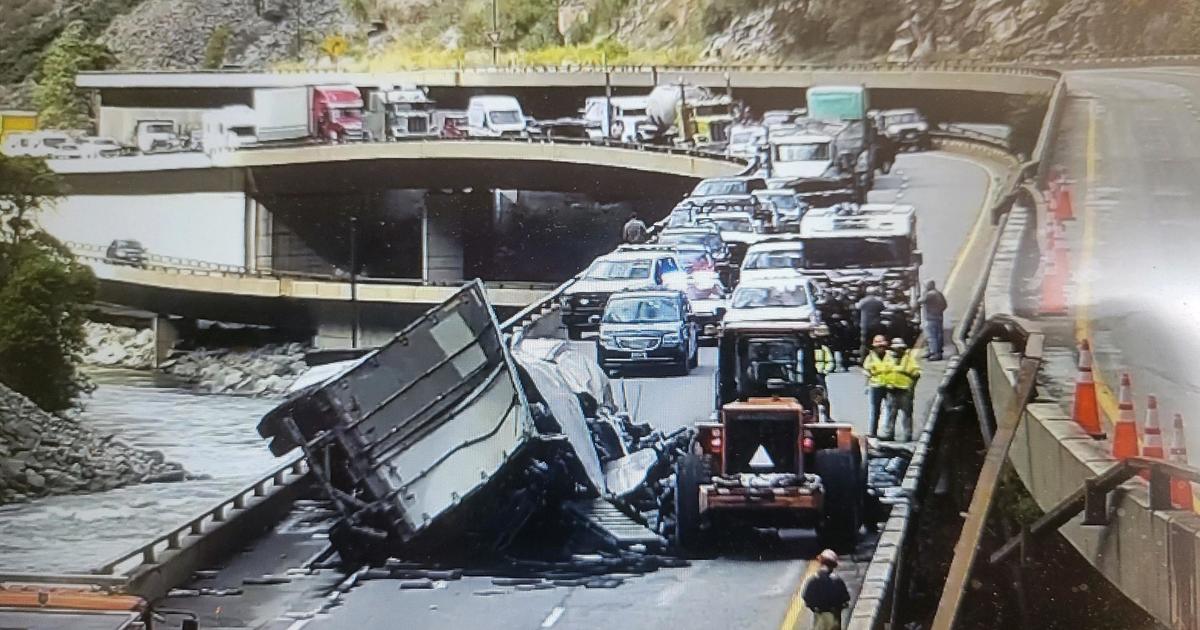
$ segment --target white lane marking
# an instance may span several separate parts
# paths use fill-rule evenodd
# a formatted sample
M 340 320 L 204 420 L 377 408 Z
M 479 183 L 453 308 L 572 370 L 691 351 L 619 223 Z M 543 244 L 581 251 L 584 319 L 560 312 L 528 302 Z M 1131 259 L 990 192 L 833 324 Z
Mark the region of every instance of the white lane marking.
M 300 630 L 312 620 L 304 619 L 306 620 L 299 620 L 294 622 L 289 626 L 288 626 L 287 630 Z
M 541 628 L 550 628 L 555 625 L 565 611 L 565 607 L 559 606 L 553 609 L 541 624 Z

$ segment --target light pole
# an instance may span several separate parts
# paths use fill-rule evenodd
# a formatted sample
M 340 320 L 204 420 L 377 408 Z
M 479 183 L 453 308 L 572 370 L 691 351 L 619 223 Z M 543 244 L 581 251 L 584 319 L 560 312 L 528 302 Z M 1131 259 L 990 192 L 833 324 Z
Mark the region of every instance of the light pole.
M 492 31 L 489 35 L 492 45 L 493 57 L 492 62 L 494 67 L 498 67 L 500 41 L 499 22 L 498 0 L 492 0 Z
M 360 312 L 357 297 L 357 273 L 358 269 L 357 250 L 357 216 L 352 215 L 350 219 L 349 234 L 350 241 L 349 245 L 350 265 L 350 297 L 352 312 L 351 337 L 352 348 L 358 348 L 359 344 Z

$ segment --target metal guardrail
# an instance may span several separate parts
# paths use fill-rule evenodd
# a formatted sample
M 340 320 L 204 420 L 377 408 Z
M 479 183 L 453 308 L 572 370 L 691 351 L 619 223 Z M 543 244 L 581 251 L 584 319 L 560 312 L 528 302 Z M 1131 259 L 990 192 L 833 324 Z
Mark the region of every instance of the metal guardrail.
M 1172 478 L 1183 479 L 1191 483 L 1200 483 L 1200 468 L 1159 460 L 1140 457 L 1130 457 L 1114 465 L 1100 475 L 1085 480 L 1085 484 L 1043 515 L 1018 536 L 1011 539 L 989 557 L 990 564 L 999 564 L 1018 550 L 1024 551 L 1031 537 L 1056 530 L 1081 512 L 1085 513 L 1082 526 L 1105 526 L 1110 522 L 1108 502 L 1108 495 L 1124 483 L 1143 471 L 1149 473 L 1149 510 L 1154 511 L 1169 511 L 1178 509 L 1172 504 L 1171 489 Z
M 198 260 L 156 255 L 147 255 L 148 260 L 164 263 L 158 264 L 131 266 L 133 268 L 170 274 L 221 277 L 304 280 L 349 283 L 349 275 L 306 273 L 275 270 L 269 271 L 252 271 L 242 266 L 228 265 Z M 429 281 L 411 278 L 388 278 L 358 275 L 354 280 L 357 285 L 408 285 L 412 286 L 458 288 L 460 283 L 449 281 Z M 552 282 L 527 282 L 495 281 L 486 283 L 487 287 L 493 289 L 548 290 L 558 285 Z M 73 251 L 99 252 L 105 250 L 105 246 L 64 240 L 63 244 Z M 77 258 L 98 262 L 109 262 L 105 256 L 75 253 Z
M 187 520 L 181 525 L 127 551 L 103 563 L 91 572 L 100 575 L 115 575 L 121 567 L 134 563 L 134 567 L 122 573 L 126 578 L 131 577 L 142 567 L 154 566 L 160 562 L 164 553 L 182 549 L 187 536 L 202 536 L 208 528 L 225 523 L 235 511 L 244 510 L 255 500 L 263 498 L 278 489 L 288 485 L 308 473 L 308 466 L 301 457 L 294 457 L 214 506 Z

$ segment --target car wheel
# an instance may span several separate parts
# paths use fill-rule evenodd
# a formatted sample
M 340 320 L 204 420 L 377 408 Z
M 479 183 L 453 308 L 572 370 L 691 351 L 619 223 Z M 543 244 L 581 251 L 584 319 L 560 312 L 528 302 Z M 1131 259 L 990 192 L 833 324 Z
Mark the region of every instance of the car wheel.
M 674 491 L 675 527 L 671 541 L 678 550 L 689 557 L 701 557 L 710 545 L 710 537 L 705 529 L 704 517 L 700 512 L 699 487 L 710 479 L 711 473 L 707 460 L 702 456 L 689 452 L 677 461 L 675 467 L 675 475 L 676 483 Z
M 852 552 L 857 542 L 862 519 L 863 499 L 865 492 L 863 486 L 864 481 L 859 467 L 857 453 L 855 449 L 847 450 L 823 449 L 815 454 L 815 471 L 821 478 L 825 491 L 823 512 L 818 522 L 816 529 L 822 545 L 840 552 Z
M 698 368 L 699 354 L 697 340 L 694 339 L 692 343 L 690 358 L 688 359 L 687 366 L 688 370 Z

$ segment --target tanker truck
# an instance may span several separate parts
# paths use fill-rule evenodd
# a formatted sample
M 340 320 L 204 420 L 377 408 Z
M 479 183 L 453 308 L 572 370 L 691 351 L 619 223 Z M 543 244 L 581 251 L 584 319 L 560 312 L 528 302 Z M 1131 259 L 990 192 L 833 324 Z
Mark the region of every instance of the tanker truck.
M 638 138 L 643 142 L 654 144 L 669 144 L 686 145 L 723 151 L 733 122 L 731 113 L 732 99 L 726 95 L 717 95 L 701 87 L 682 84 L 657 86 L 648 96 L 646 101 L 647 119 L 638 125 Z

